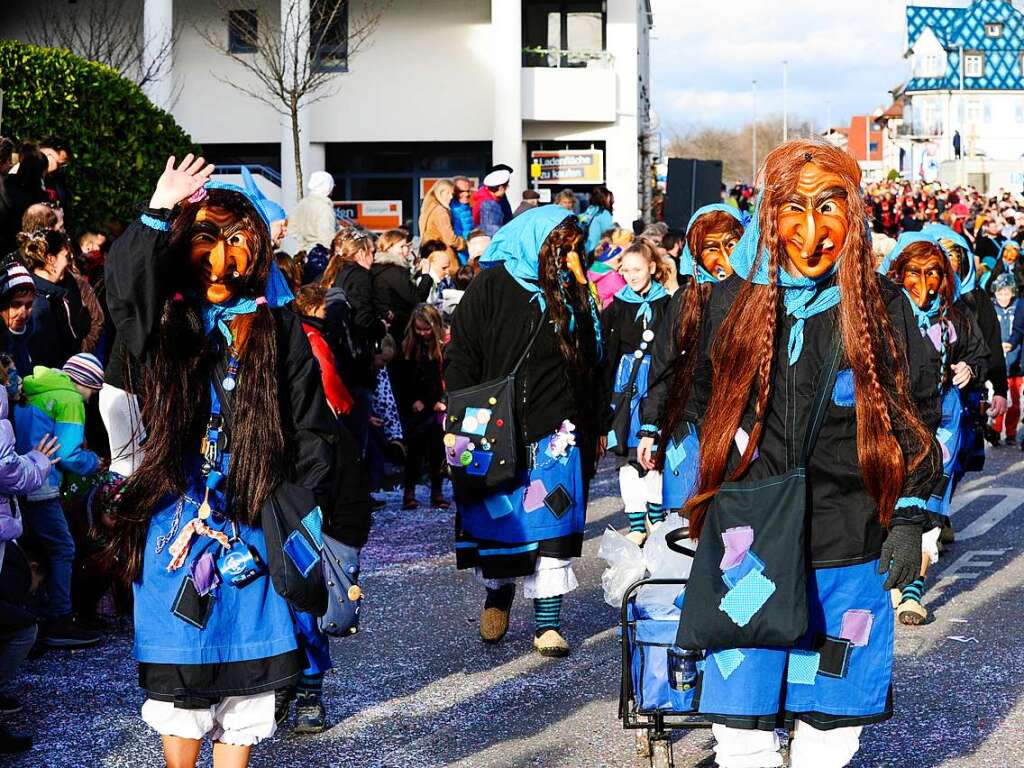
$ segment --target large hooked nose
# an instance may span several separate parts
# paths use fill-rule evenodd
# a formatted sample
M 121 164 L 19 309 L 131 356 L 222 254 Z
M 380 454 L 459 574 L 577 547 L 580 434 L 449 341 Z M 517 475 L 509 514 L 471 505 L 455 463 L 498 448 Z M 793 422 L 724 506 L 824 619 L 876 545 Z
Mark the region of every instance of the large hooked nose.
M 225 277 L 227 262 L 225 245 L 223 241 L 218 239 L 208 254 L 208 258 L 210 266 L 211 282 L 223 282 Z
M 806 213 L 805 218 L 805 230 L 803 236 L 804 243 L 801 256 L 805 259 L 809 258 L 816 248 L 816 226 L 814 210 L 809 208 Z

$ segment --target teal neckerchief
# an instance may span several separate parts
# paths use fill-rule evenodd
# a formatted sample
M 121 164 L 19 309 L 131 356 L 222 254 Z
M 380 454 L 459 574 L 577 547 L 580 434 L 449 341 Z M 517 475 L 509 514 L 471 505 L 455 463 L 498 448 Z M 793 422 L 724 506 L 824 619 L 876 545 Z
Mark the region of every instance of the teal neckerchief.
M 653 316 L 652 302 L 668 295 L 666 290 L 658 281 L 651 281 L 646 295 L 641 295 L 627 285 L 616 292 L 615 297 L 625 302 L 639 305 L 635 318 L 637 320 L 643 319 L 644 323 L 650 323 Z
M 805 322 L 808 318 L 837 306 L 841 298 L 839 287 L 834 282 L 823 289 L 820 287 L 834 277 L 837 265 L 833 265 L 829 272 L 816 280 L 804 276 L 794 277 L 784 270 L 779 271 L 778 284 L 784 289 L 783 298 L 787 314 L 794 317 L 795 321 L 791 329 L 787 347 L 790 367 L 797 362 L 802 352 Z
M 235 297 L 219 304 L 203 303 L 203 318 L 205 330 L 208 336 L 217 328 L 230 347 L 235 341 L 229 324 L 236 316 L 255 313 L 260 305 L 267 305 L 274 309 L 280 307 L 295 299 L 283 275 L 275 263 L 271 263 L 265 294 L 259 297 Z

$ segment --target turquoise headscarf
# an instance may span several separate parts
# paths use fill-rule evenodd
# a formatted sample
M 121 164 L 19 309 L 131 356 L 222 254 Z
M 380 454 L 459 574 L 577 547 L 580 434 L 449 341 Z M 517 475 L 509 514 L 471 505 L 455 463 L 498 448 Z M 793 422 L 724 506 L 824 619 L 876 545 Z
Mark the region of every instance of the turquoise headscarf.
M 808 318 L 837 306 L 841 299 L 840 291 L 834 280 L 838 265 L 838 261 L 828 272 L 814 280 L 802 275 L 795 277 L 783 268 L 778 270 L 777 284 L 783 289 L 783 299 L 786 312 L 795 319 L 787 345 L 789 366 L 798 361 L 802 351 L 805 322 Z M 763 192 L 758 195 L 752 218 L 730 258 L 730 263 L 737 275 L 755 284 L 767 285 L 769 280 L 769 254 L 767 248 L 762 249 L 762 256 L 754 271 L 758 243 L 760 239 L 759 216 L 763 198 Z
M 651 280 L 647 294 L 642 296 L 628 285 L 625 286 L 615 293 L 615 297 L 629 303 L 639 305 L 635 318 L 637 320 L 643 318 L 644 322 L 649 323 L 653 317 L 652 302 L 668 295 L 666 290 L 659 282 Z
M 553 230 L 572 214 L 564 208 L 554 205 L 545 205 L 522 213 L 500 228 L 479 261 L 482 268 L 489 268 L 501 263 L 517 283 L 531 294 L 531 301 L 537 301 L 542 311 L 547 307 L 539 283 L 539 255 L 541 247 Z
M 254 178 L 246 166 L 242 166 L 241 173 L 246 194 L 269 223 L 282 220 L 287 218 L 287 213 L 281 205 L 267 198 L 255 182 Z
M 964 258 L 967 263 L 967 274 L 963 277 L 956 273 L 957 288 L 961 296 L 976 290 L 977 282 L 976 265 L 971 247 L 963 236 L 948 226 L 937 223 L 929 223 L 923 227 L 922 232 L 930 234 L 937 242 L 947 238 L 964 250 L 965 254 Z M 947 257 L 951 256 L 939 242 L 940 246 Z
M 272 308 L 278 308 L 284 306 L 294 299 L 294 295 L 275 261 L 272 258 L 264 295 L 259 297 L 234 297 L 219 304 L 204 303 L 203 312 L 204 325 L 207 335 L 217 328 L 229 345 L 235 343 L 228 323 L 237 316 L 254 313 L 260 305 L 264 304 Z M 223 182 L 209 181 L 205 184 L 206 189 L 219 189 L 242 195 L 252 204 L 269 229 L 274 213 L 274 206 L 281 207 L 263 197 L 256 198 L 248 191 L 236 185 Z
M 679 258 L 679 273 L 693 276 L 698 284 L 718 282 L 717 278 L 709 273 L 695 258 L 690 249 L 688 242 L 688 238 L 684 238 L 684 247 Z M 690 232 L 694 224 L 704 215 L 715 212 L 722 212 L 731 216 L 743 225 L 743 217 L 736 208 L 725 204 L 713 204 L 699 208 L 691 217 L 686 228 L 686 236 Z

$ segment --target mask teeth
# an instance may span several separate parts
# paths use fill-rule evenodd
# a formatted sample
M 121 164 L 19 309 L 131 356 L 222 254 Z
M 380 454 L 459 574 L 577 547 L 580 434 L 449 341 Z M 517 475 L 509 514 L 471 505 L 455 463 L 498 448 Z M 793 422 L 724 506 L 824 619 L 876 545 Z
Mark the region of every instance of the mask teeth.
M 726 271 L 721 267 L 716 267 L 716 277 L 719 281 L 724 280 L 727 276 Z

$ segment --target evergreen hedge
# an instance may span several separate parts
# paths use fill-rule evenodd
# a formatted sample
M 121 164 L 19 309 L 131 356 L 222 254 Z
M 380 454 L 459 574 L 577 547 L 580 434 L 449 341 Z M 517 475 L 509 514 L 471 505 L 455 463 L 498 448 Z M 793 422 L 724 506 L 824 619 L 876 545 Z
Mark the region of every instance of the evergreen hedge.
M 18 142 L 55 135 L 68 143 L 73 157 L 65 172 L 71 197 L 69 231 L 78 232 L 92 228 L 107 229 L 111 222 L 127 222 L 136 215 L 139 203 L 145 203 L 170 154 L 180 156 L 197 149 L 189 136 L 177 125 L 172 116 L 153 105 L 138 87 L 109 67 L 82 59 L 63 49 L 42 48 L 9 40 L 0 42 L 0 87 L 3 91 L 3 109 L 0 133 Z

